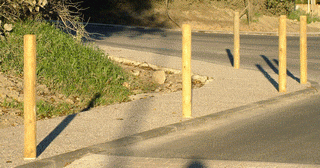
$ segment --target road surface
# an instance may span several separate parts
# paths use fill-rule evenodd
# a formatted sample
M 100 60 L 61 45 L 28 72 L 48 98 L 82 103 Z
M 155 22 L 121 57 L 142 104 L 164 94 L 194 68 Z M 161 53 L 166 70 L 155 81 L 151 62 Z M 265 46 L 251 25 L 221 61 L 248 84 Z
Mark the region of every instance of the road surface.
M 161 29 L 153 29 L 133 28 L 122 26 L 94 25 L 89 24 L 86 28 L 90 33 L 100 33 L 93 35 L 97 44 L 98 44 L 150 52 L 171 56 L 181 57 L 181 42 L 181 32 L 175 31 L 169 31 Z M 240 46 L 240 67 L 242 68 L 258 70 L 262 68 L 267 72 L 277 73 L 278 49 L 278 36 L 241 35 Z M 233 54 L 233 35 L 229 34 L 218 34 L 192 33 L 192 59 L 230 66 L 232 66 Z M 315 81 L 320 82 L 320 52 L 319 43 L 320 37 L 308 37 L 308 79 Z M 287 37 L 287 67 L 289 76 L 298 79 L 300 75 L 299 46 L 299 37 Z

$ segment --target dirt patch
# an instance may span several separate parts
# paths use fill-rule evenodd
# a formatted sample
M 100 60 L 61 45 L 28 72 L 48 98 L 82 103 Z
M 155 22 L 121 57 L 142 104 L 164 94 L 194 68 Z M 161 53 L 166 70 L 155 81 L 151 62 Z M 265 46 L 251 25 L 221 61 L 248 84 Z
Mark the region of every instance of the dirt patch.
M 162 93 L 169 93 L 178 91 L 182 90 L 182 76 L 180 71 L 172 70 L 165 68 L 158 67 L 147 63 L 133 63 L 127 60 L 126 62 L 116 63 L 120 66 L 126 71 L 142 81 L 140 84 L 148 83 L 154 83 L 153 87 L 146 91 L 140 90 L 141 86 L 136 88 L 128 83 L 125 82 L 123 85 L 131 90 L 135 94 L 129 97 L 132 101 L 142 99 L 153 96 L 153 94 Z M 0 129 L 8 127 L 15 126 L 23 124 L 22 108 L 23 98 L 23 79 L 18 77 L 10 76 L 0 73 L 0 102 L 2 102 L 3 106 L 0 106 Z M 71 98 L 67 98 L 63 95 L 52 92 L 44 85 L 37 85 L 36 88 L 37 92 L 36 93 L 37 101 L 42 100 L 53 103 L 53 105 L 60 102 L 68 102 L 68 103 L 76 106 L 79 102 L 75 99 Z M 202 87 L 210 78 L 200 76 L 198 75 L 194 75 L 192 81 L 192 87 L 197 88 Z M 165 75 L 164 82 L 160 84 L 156 83 L 154 79 L 154 74 L 158 71 L 163 71 Z

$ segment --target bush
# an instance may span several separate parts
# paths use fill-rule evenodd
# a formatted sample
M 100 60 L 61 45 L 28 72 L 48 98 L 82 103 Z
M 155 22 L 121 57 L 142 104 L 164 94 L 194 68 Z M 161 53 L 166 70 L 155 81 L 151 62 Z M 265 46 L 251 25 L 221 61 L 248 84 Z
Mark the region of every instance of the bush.
M 3 40 L 6 35 L 10 32 L 5 29 L 5 25 L 11 25 L 18 21 L 23 21 L 28 19 L 35 20 L 52 20 L 52 19 L 61 21 L 62 27 L 60 23 L 60 27 L 64 28 L 69 33 L 73 32 L 77 32 L 76 36 L 76 40 L 80 41 L 82 37 L 88 37 L 88 33 L 86 32 L 82 23 L 83 20 L 80 11 L 82 10 L 80 7 L 80 3 L 78 2 L 73 3 L 71 0 L 0 0 L 0 34 L 2 37 L 0 40 Z
M 294 1 L 272 0 L 265 0 L 265 3 L 264 3 L 266 11 L 271 14 L 274 15 L 287 15 L 291 12 L 294 11 Z

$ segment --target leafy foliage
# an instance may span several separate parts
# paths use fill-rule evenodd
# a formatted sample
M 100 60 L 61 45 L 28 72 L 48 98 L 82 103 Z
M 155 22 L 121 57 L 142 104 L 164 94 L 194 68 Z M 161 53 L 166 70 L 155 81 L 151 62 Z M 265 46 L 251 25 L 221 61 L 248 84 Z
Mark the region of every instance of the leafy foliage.
M 288 1 L 278 0 L 266 0 L 265 3 L 265 7 L 268 12 L 274 15 L 287 15 L 291 12 L 294 11 L 294 1 L 286 0 Z

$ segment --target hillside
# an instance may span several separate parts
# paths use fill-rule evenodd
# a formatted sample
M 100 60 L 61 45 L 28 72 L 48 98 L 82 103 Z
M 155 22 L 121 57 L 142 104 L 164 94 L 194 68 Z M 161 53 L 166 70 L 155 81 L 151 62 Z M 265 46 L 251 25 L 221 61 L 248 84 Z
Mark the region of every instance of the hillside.
M 168 5 L 162 1 L 158 3 L 148 3 L 143 6 L 136 6 L 128 3 L 110 4 L 115 6 L 100 9 L 96 11 L 95 7 L 91 7 L 84 11 L 85 18 L 92 22 L 127 25 L 177 29 L 184 23 L 189 23 L 194 30 L 226 31 L 232 31 L 233 27 L 233 15 L 235 11 L 243 12 L 243 6 L 231 6 L 222 1 L 202 1 L 191 3 L 189 1 L 175 0 L 171 0 Z M 249 27 L 246 19 L 246 15 L 243 15 L 241 19 L 241 24 L 240 31 L 267 32 L 277 32 L 278 26 L 278 16 L 263 15 L 257 12 L 254 12 L 253 20 Z M 299 32 L 299 22 L 295 20 L 287 20 L 287 32 Z M 319 32 L 320 28 L 320 23 L 313 23 L 308 25 L 308 32 Z M 171 19 L 167 16 L 167 6 L 168 8 L 168 12 Z M 100 0 L 93 0 L 98 1 Z

